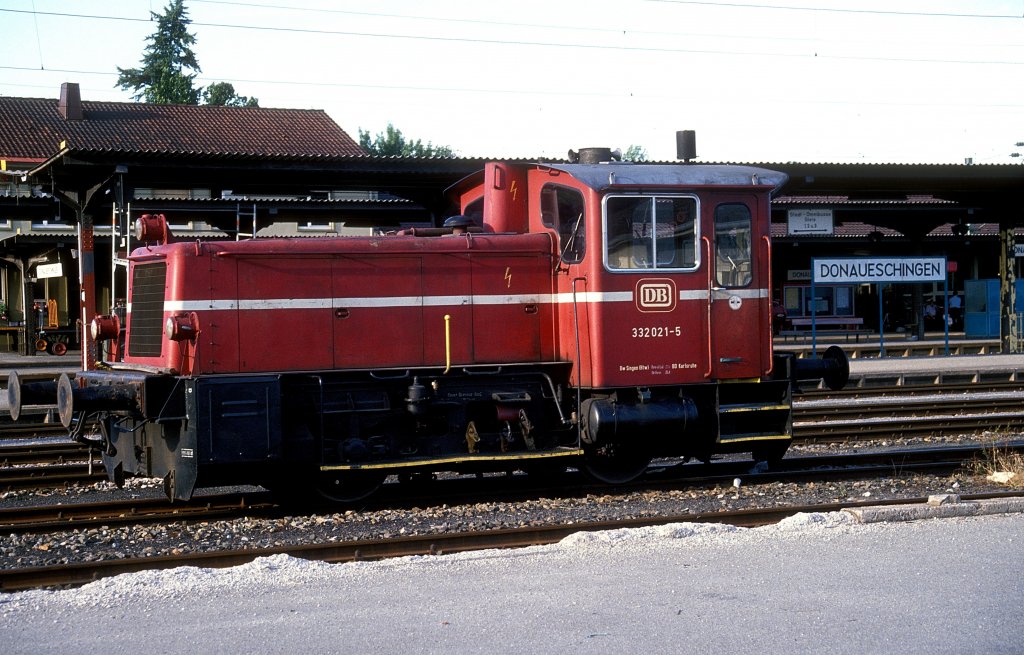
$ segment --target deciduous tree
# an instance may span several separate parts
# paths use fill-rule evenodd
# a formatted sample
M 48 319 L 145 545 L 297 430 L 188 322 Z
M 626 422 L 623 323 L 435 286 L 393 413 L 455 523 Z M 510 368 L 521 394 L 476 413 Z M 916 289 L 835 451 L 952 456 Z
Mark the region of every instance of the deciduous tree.
M 623 161 L 641 162 L 647 160 L 647 154 L 646 149 L 639 145 L 631 144 L 627 149 L 623 155 Z
M 370 154 L 378 156 L 429 157 L 455 157 L 456 153 L 448 146 L 435 145 L 430 142 L 423 144 L 421 139 L 411 140 L 406 138 L 399 129 L 388 123 L 386 130 L 372 137 L 368 130 L 359 129 L 359 144 Z
M 253 97 L 242 96 L 237 94 L 232 84 L 225 82 L 219 82 L 206 87 L 202 92 L 203 103 L 207 105 L 245 107 L 258 107 L 258 100 Z

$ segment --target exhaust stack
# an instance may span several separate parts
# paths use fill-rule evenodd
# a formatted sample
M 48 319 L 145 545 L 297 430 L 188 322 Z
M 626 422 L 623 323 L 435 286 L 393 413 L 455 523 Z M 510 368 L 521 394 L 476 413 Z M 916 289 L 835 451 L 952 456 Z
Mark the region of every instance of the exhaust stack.
M 684 130 L 676 132 L 677 155 L 677 159 L 682 159 L 684 163 L 688 163 L 697 157 L 696 150 L 696 139 L 694 130 Z

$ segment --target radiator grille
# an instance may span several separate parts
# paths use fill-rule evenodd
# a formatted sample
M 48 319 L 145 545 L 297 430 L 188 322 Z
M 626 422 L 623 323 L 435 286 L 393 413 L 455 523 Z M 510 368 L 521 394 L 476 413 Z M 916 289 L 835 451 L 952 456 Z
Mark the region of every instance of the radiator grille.
M 128 352 L 129 356 L 150 357 L 157 357 L 161 355 L 163 336 L 163 310 L 167 267 L 165 263 L 135 265 L 132 282 L 131 315 L 130 333 L 128 339 Z

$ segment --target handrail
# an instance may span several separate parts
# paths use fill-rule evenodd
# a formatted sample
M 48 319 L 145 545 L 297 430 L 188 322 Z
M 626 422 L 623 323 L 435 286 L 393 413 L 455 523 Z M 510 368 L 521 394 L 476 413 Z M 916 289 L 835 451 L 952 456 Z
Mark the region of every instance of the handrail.
M 766 259 L 767 281 L 768 297 L 767 301 L 768 307 L 767 336 L 768 352 L 768 365 L 765 371 L 766 377 L 772 373 L 774 366 L 774 358 L 771 351 L 773 342 L 772 322 L 773 318 L 773 301 L 772 297 L 773 289 L 771 268 L 772 256 L 772 252 L 771 241 L 767 235 L 762 235 L 762 239 L 766 247 Z
M 710 378 L 713 372 L 712 335 L 712 327 L 711 314 L 713 298 L 713 261 L 711 253 L 711 243 L 707 236 L 701 236 L 702 243 L 704 243 L 708 270 L 707 277 L 707 287 L 708 289 L 706 318 L 707 324 L 707 369 L 704 374 L 704 378 Z
M 450 314 L 444 314 L 445 328 L 445 345 L 446 367 L 442 374 L 446 374 L 450 371 L 451 367 L 450 336 L 450 326 L 451 318 Z
M 582 426 L 583 422 L 582 411 L 582 359 L 579 330 L 579 321 L 577 295 L 577 282 L 587 282 L 587 278 L 582 276 L 578 276 L 572 279 L 573 316 L 576 352 L 576 374 L 577 378 L 576 389 L 576 422 L 577 442 L 576 446 L 578 449 L 582 448 Z

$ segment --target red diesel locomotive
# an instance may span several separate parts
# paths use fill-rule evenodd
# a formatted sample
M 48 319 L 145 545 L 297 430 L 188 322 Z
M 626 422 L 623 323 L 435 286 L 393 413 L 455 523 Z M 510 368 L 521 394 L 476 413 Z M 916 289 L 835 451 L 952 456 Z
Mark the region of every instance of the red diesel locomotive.
M 580 468 L 609 483 L 639 476 L 653 457 L 708 457 L 721 452 L 752 452 L 756 459 L 780 458 L 791 441 L 791 396 L 798 379 L 822 377 L 834 388 L 843 385 L 849 372 L 843 351 L 830 349 L 822 360 L 799 360 L 772 352 L 769 197 L 785 180 L 784 174 L 748 166 L 598 163 L 492 164 L 451 189 L 462 213 L 446 226 L 368 237 L 169 243 L 163 217 L 143 217 L 142 240 L 153 240 L 131 254 L 129 299 L 123 352 L 70 380 L 62 377 L 54 392 L 62 421 L 76 431 L 90 418 L 98 418 L 104 463 L 115 483 L 130 475 L 162 477 L 171 499 L 189 499 L 195 487 L 247 482 L 290 491 L 313 488 L 329 498 L 352 499 L 374 490 L 388 475 L 421 472 Z M 93 337 L 115 347 L 120 326 L 109 316 L 92 322 Z M 15 378 L 9 391 L 16 412 L 26 397 Z

